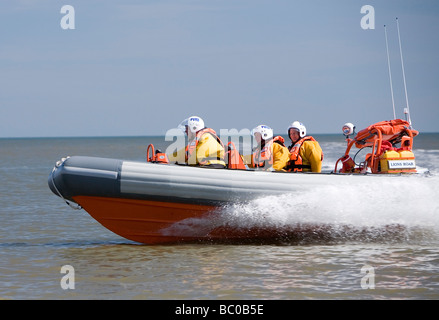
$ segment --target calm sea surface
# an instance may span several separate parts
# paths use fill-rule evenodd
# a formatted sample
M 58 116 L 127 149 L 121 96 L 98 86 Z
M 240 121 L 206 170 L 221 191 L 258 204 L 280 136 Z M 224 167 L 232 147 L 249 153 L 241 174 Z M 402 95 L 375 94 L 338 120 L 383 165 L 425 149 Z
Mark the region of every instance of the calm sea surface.
M 268 196 L 246 205 L 226 207 L 226 214 L 235 221 L 241 219 L 243 223 L 272 223 L 283 224 L 296 223 L 305 216 L 334 225 L 334 231 L 324 240 L 310 240 L 306 238 L 274 245 L 225 245 L 205 244 L 148 246 L 125 240 L 104 228 L 83 210 L 73 210 L 49 190 L 47 183 L 48 176 L 57 160 L 69 155 L 86 155 L 144 161 L 146 148 L 150 142 L 163 149 L 170 143 L 159 137 L 0 139 L 0 299 L 277 299 L 439 299 L 439 134 L 422 134 L 415 139 L 415 152 L 418 167 L 430 170 L 431 176 L 409 177 L 406 183 L 384 182 L 381 190 L 370 190 L 366 182 L 344 190 L 336 185 L 293 197 Z M 336 159 L 344 153 L 345 142 L 342 135 L 316 135 L 325 153 L 324 170 L 333 170 Z M 74 289 L 62 289 L 63 276 L 73 273 L 60 272 L 66 264 L 74 268 Z M 336 226 L 350 226 L 349 232 Z M 399 226 L 390 230 L 385 225 Z

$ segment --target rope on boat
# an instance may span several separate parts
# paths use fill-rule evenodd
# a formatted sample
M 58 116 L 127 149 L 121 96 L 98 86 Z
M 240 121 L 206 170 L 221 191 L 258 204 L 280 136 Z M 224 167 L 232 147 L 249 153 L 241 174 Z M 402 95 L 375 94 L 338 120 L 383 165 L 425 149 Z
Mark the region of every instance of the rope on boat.
M 74 204 L 70 201 L 64 198 L 64 197 L 61 193 L 56 186 L 54 179 L 54 173 L 59 167 L 63 165 L 66 160 L 71 157 L 65 157 L 67 158 L 62 158 L 61 160 L 56 162 L 55 166 L 52 171 L 51 176 L 53 186 L 59 197 L 63 199 L 66 203 L 68 205 L 72 208 L 76 210 L 81 210 L 82 208 L 83 207 L 76 203 Z

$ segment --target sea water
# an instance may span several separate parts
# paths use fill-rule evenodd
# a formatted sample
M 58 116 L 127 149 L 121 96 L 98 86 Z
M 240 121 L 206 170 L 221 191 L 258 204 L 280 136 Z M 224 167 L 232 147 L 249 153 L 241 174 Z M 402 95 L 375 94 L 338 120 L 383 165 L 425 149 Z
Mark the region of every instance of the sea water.
M 271 194 L 246 204 L 235 204 L 222 208 L 221 223 L 246 228 L 263 225 L 281 228 L 322 225 L 326 228 L 301 233 L 278 243 L 229 244 L 143 245 L 122 238 L 104 228 L 83 210 L 73 210 L 49 190 L 47 180 L 55 162 L 66 156 L 79 155 L 106 157 L 145 162 L 147 144 L 152 143 L 163 150 L 170 144 L 162 137 L 45 138 L 23 139 L 0 139 L 0 299 L 222 299 L 263 299 L 276 300 L 299 299 L 439 299 L 439 134 L 421 133 L 415 140 L 415 152 L 418 168 L 431 174 L 409 177 L 404 182 L 385 178 L 378 190 L 365 179 L 350 186 L 317 186 L 313 189 L 286 196 Z M 315 135 L 325 153 L 323 165 L 325 171 L 332 171 L 336 161 L 344 152 L 346 143 L 341 135 Z M 74 273 L 63 271 L 68 265 Z M 75 274 L 67 283 L 64 277 Z

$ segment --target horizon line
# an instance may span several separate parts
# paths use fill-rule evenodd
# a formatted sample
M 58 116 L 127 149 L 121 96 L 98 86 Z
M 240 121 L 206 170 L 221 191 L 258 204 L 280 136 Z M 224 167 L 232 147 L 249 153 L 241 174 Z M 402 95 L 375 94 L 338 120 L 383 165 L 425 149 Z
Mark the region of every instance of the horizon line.
M 0 136 L 0 139 L 5 139 L 3 140 L 10 139 L 72 139 L 79 138 L 77 139 L 84 138 L 134 138 L 157 137 L 164 137 L 165 134 L 160 135 L 154 134 L 149 135 L 95 135 L 73 136 L 13 136 L 9 137 L 5 136 L 5 137 Z M 339 135 L 343 136 L 342 132 L 338 133 L 317 133 L 311 134 L 308 136 L 317 135 Z M 439 131 L 427 131 L 425 132 L 419 132 L 419 134 L 438 134 Z M 275 133 L 274 135 L 286 136 L 286 133 Z

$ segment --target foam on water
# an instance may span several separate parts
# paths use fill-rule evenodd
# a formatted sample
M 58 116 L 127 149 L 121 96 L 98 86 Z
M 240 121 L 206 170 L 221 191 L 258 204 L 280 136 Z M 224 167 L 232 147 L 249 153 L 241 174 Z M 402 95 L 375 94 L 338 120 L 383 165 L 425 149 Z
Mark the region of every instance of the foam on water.
M 358 226 L 380 226 L 392 223 L 398 223 L 410 226 L 419 225 L 430 225 L 439 226 L 438 220 L 439 202 L 438 178 L 409 178 L 404 180 L 382 179 L 378 191 L 376 181 L 370 181 L 365 177 L 364 181 L 357 180 L 357 184 L 352 184 L 348 187 L 335 185 L 317 186 L 313 189 L 288 195 L 273 195 L 258 199 L 246 204 L 238 204 L 228 207 L 224 213 L 241 226 L 271 224 L 275 226 L 294 223 L 313 223 L 350 224 Z
M 378 179 L 372 178 L 357 179 L 347 187 L 343 185 L 324 185 L 287 195 L 270 195 L 245 203 L 238 203 L 227 205 L 208 217 L 187 219 L 171 227 L 168 231 L 185 235 L 196 235 L 201 236 L 233 231 L 242 239 L 246 233 L 259 238 L 274 238 L 290 241 L 300 241 L 367 240 L 386 239 L 397 240 L 439 238 L 439 176 L 409 176 L 404 179 Z

